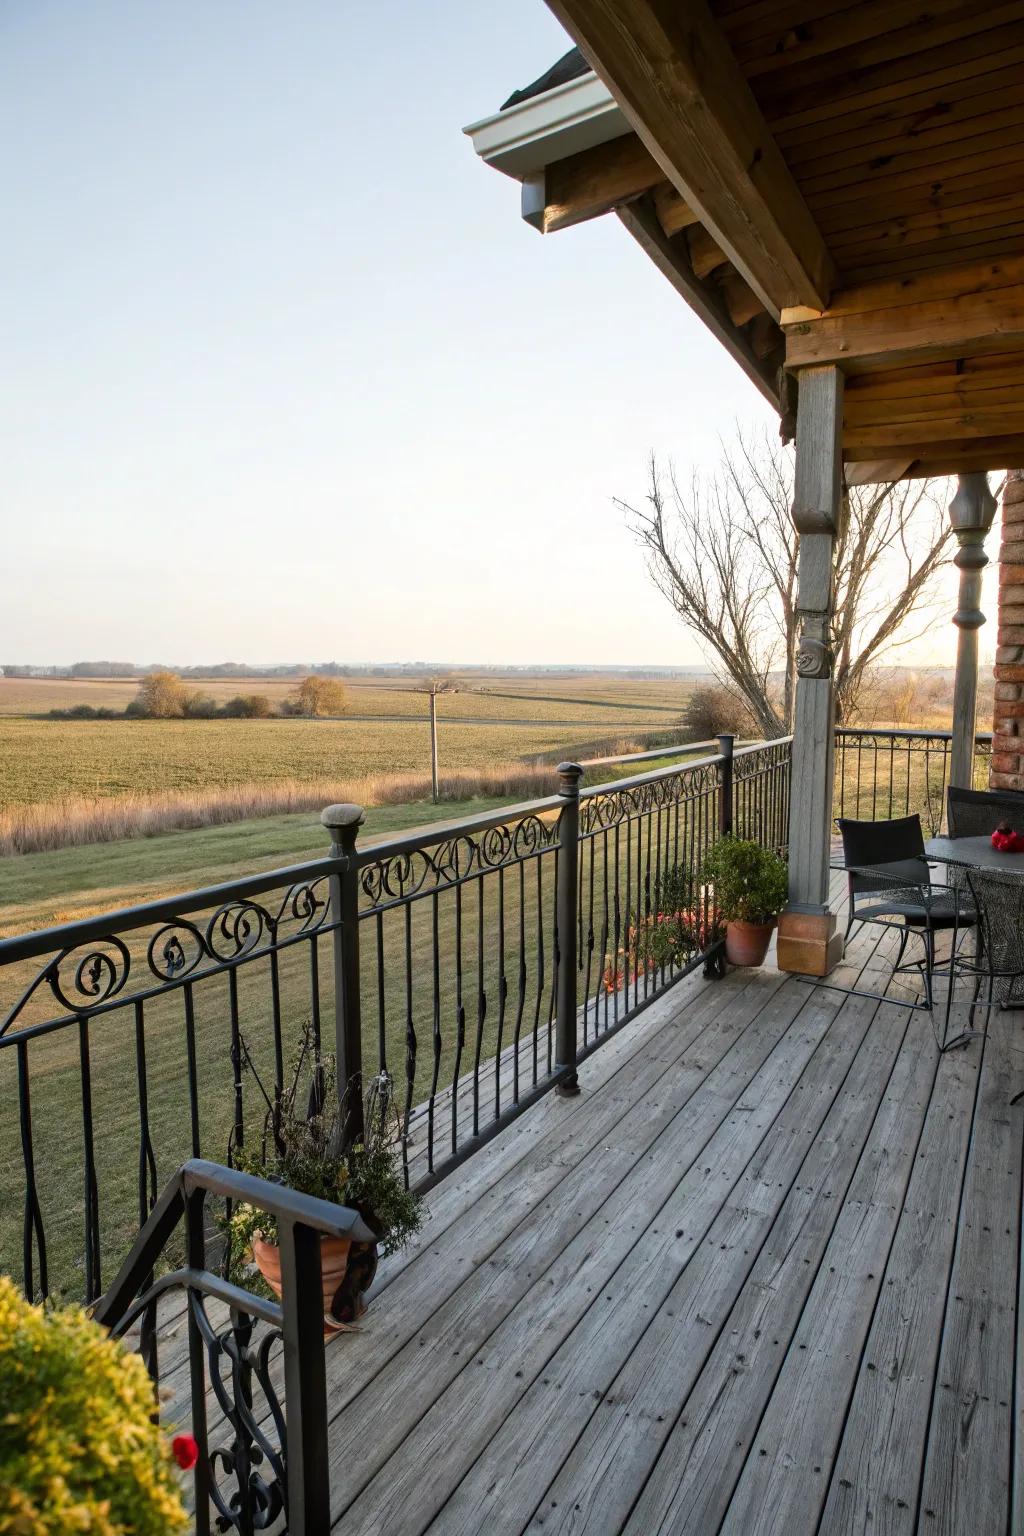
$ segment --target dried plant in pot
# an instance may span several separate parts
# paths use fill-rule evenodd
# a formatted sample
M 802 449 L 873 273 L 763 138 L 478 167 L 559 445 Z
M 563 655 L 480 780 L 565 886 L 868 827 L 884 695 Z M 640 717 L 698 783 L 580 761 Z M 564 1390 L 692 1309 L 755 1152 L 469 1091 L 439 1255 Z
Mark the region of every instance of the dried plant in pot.
M 777 916 L 785 904 L 788 893 L 788 868 L 778 854 L 756 842 L 726 836 L 715 844 L 704 863 L 703 878 L 713 889 L 715 907 L 726 925 L 725 951 L 728 962 L 740 966 L 756 966 L 764 963 Z
M 334 1056 L 317 1054 L 309 1026 L 304 1029 L 289 1083 L 272 1097 L 267 1092 L 243 1040 L 243 1058 L 268 1104 L 260 1142 L 234 1150 L 233 1162 L 243 1171 L 317 1197 L 356 1209 L 378 1237 L 375 1244 L 328 1236 L 320 1238 L 325 1338 L 347 1329 L 366 1309 L 365 1295 L 375 1275 L 378 1257 L 400 1250 L 419 1229 L 422 1218 L 419 1198 L 406 1188 L 399 1161 L 401 1127 L 390 1077 L 384 1072 L 370 1082 L 364 1107 L 364 1135 L 349 1148 L 345 1148 L 346 1103 L 337 1096 Z M 280 1256 L 274 1218 L 250 1205 L 236 1205 L 226 1222 L 229 1273 L 241 1283 L 251 1285 L 249 1265 L 253 1262 L 271 1293 L 281 1296 Z

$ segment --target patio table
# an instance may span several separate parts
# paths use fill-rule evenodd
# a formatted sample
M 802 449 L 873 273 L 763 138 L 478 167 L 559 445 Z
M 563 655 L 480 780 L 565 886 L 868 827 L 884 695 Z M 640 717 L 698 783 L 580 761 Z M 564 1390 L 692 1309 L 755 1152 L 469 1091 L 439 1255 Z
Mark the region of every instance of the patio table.
M 993 848 L 989 834 L 955 839 L 943 836 L 932 837 L 925 845 L 926 857 L 949 867 L 949 884 L 962 885 L 962 877 L 958 879 L 958 871 L 973 869 L 985 872 L 993 872 L 1024 884 L 1024 853 L 1005 852 Z M 1024 973 L 999 977 L 998 998 L 1000 1007 L 1021 1007 L 1024 1001 Z M 1005 899 L 1002 920 L 1004 927 L 1014 924 L 1013 909 L 1016 904 L 1010 894 L 1011 888 L 1004 887 Z M 1024 968 L 1024 933 L 1019 940 L 1022 968 Z M 1000 887 L 989 884 L 989 892 Z
M 955 838 L 939 836 L 932 838 L 925 843 L 925 854 L 928 859 L 940 863 L 994 871 L 1018 876 L 1024 881 L 1024 854 L 999 851 L 992 846 L 989 835 Z

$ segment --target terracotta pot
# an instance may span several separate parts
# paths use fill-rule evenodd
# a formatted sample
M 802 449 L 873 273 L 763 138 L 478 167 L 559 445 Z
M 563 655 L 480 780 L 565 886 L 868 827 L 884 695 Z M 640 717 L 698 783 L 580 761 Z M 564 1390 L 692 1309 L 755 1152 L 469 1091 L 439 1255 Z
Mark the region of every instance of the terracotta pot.
M 731 921 L 727 924 L 725 947 L 726 958 L 732 965 L 749 967 L 763 965 L 776 922 L 774 918 L 759 924 L 736 920 Z
M 367 1243 L 355 1243 L 348 1239 L 332 1237 L 321 1237 L 322 1296 L 325 1339 L 343 1330 L 367 1309 L 363 1296 L 376 1271 L 376 1245 Z M 256 1237 L 253 1242 L 253 1257 L 258 1269 L 278 1297 L 282 1296 L 280 1251 L 278 1246 Z

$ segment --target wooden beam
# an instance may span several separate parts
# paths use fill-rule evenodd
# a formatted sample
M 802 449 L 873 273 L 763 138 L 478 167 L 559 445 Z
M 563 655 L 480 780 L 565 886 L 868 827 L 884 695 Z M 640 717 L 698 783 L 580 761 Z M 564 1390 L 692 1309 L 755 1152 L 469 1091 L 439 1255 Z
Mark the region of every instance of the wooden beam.
M 736 361 L 762 394 L 777 409 L 778 397 L 773 370 L 768 362 L 757 355 L 746 336 L 731 320 L 722 295 L 710 280 L 701 280 L 695 274 L 689 261 L 684 237 L 668 238 L 663 232 L 652 205 L 645 199 L 617 209 L 618 217 L 647 255 Z
M 661 168 L 636 136 L 628 134 L 550 164 L 523 181 L 523 218 L 543 233 L 551 233 L 600 216 L 617 206 L 640 196 L 665 179 Z
M 914 461 L 904 458 L 882 461 L 865 461 L 846 465 L 844 469 L 844 480 L 849 487 L 857 487 L 870 484 L 887 483 L 898 481 L 906 475 Z
M 928 271 L 909 279 L 887 279 L 839 292 L 826 310 L 791 309 L 783 312 L 782 323 L 786 335 L 788 367 L 796 369 L 833 362 L 852 372 L 1024 349 L 1024 258 L 1013 257 L 959 268 Z
M 1024 433 L 972 439 L 960 442 L 948 437 L 945 442 L 926 440 L 919 443 L 898 443 L 891 446 L 844 446 L 844 458 L 847 463 L 874 462 L 885 459 L 907 458 L 916 465 L 919 461 L 932 467 L 925 469 L 915 468 L 914 474 L 944 475 L 980 469 L 996 470 L 1024 466 Z
M 702 0 L 547 0 L 612 91 L 626 117 L 678 191 L 773 315 L 793 303 L 824 307 L 834 284 L 834 268 L 825 243 L 770 133 L 722 31 Z
M 656 213 L 664 233 L 670 237 L 698 223 L 698 216 L 679 194 L 674 186 L 668 181 L 662 181 L 653 190 L 652 196 Z

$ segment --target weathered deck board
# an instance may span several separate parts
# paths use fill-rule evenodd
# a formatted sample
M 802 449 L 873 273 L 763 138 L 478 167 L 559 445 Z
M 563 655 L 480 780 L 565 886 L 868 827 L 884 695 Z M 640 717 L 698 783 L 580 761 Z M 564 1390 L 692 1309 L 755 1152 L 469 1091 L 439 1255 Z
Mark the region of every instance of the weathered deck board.
M 979 1099 L 949 1291 L 921 1497 L 921 1513 L 936 1536 L 972 1529 L 1002 1529 L 1009 1517 L 1010 1474 L 1013 1452 L 1011 1408 L 1014 1388 L 1015 1329 L 1019 1228 L 1013 1217 L 1020 1204 L 1022 1149 L 1019 1114 L 1008 1103 L 1024 1078 L 1024 1043 L 1019 1032 L 998 1029 L 986 1042 Z
M 838 1062 L 855 1054 L 868 1023 L 838 1023 L 842 1001 L 834 994 L 804 991 L 804 1006 L 786 1037 L 703 1153 L 695 1176 L 681 1182 L 634 1249 L 617 1279 L 616 1295 L 602 1294 L 520 1403 L 438 1520 L 437 1530 L 496 1532 L 521 1529 L 530 1519 L 552 1468 L 566 1458 L 564 1471 L 544 1498 L 543 1528 L 563 1529 L 561 1512 L 573 1511 L 571 1525 L 583 1530 L 588 1510 L 600 1506 L 606 1511 L 627 1483 L 618 1468 L 604 1477 L 631 1439 L 649 1444 L 658 1435 L 657 1383 L 671 1393 L 681 1358 L 684 1370 L 707 1344 L 711 1319 L 729 1285 L 738 1283 L 752 1249 L 752 1233 L 765 1211 L 781 1201 L 816 1117 L 824 1114 L 842 1072 Z M 659 1317 L 667 1319 L 668 1350 L 660 1337 L 652 1356 L 646 1352 Z M 562 1493 L 574 1484 L 588 1491 L 574 1502 Z

